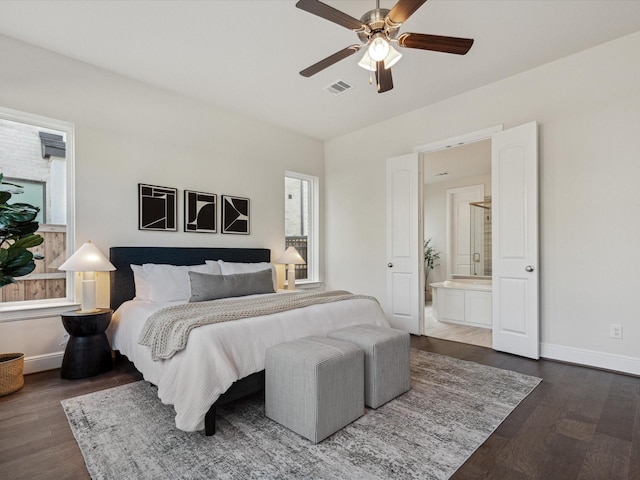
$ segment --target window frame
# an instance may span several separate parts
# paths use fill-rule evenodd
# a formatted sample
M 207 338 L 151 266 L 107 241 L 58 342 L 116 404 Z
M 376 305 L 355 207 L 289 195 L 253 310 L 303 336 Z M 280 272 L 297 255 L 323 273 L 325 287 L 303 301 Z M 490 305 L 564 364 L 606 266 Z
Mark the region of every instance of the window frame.
M 283 182 L 287 178 L 308 181 L 309 189 L 309 209 L 308 213 L 309 217 L 309 227 L 307 249 L 307 279 L 296 280 L 296 284 L 301 286 L 319 283 L 319 218 L 319 177 L 315 176 L 286 170 L 284 175 Z M 283 190 L 286 194 L 286 183 L 283 183 Z
M 0 106 L 0 118 L 11 121 L 64 132 L 66 140 L 66 154 L 65 159 L 66 167 L 66 252 L 75 252 L 75 127 L 73 123 L 43 116 L 11 109 Z M 79 304 L 75 299 L 75 277 L 72 272 L 67 272 L 66 279 L 66 298 L 30 300 L 0 303 L 0 323 L 10 321 L 51 317 Z

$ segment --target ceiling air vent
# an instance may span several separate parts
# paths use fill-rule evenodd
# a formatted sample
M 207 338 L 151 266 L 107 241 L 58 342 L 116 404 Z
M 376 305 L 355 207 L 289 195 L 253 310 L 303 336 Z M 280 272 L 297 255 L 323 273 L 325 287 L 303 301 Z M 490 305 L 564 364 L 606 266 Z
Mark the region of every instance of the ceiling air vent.
M 339 80 L 334 83 L 326 87 L 325 86 L 325 90 L 334 95 L 339 95 L 353 88 L 353 86 L 341 80 Z

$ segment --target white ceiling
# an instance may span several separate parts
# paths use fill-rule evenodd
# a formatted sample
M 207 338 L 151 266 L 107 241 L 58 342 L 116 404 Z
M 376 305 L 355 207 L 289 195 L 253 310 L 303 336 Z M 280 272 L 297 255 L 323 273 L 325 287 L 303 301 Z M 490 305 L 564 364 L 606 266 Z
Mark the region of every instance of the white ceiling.
M 361 54 L 356 54 L 307 79 L 297 72 L 359 40 L 353 32 L 296 8 L 294 0 L 124 1 L 62 1 L 0 0 L 0 33 L 118 73 L 220 107 L 265 120 L 318 139 L 332 138 L 364 127 L 640 30 L 640 1 L 592 0 L 429 0 L 402 26 L 401 31 L 474 38 L 476 42 L 466 57 L 400 48 L 404 56 L 393 69 L 394 90 L 380 95 L 368 82 L 368 72 L 356 66 Z M 325 0 L 330 5 L 358 19 L 375 5 L 375 0 Z M 340 79 L 356 87 L 343 95 L 333 96 L 322 89 Z M 396 0 L 380 0 L 381 8 L 391 8 Z

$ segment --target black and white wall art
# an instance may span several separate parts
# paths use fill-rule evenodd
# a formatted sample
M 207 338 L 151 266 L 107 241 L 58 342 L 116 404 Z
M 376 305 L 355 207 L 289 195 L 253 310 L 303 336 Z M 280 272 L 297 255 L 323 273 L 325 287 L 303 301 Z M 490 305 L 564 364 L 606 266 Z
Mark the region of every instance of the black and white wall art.
M 249 226 L 249 208 L 250 200 L 246 198 L 222 195 L 222 233 L 227 234 L 243 234 L 247 235 L 250 233 Z
M 216 219 L 217 201 L 217 195 L 213 194 L 186 190 L 184 192 L 184 232 L 193 232 L 216 233 L 217 217 Z
M 167 231 L 177 231 L 177 188 L 165 187 L 143 184 L 138 184 L 139 210 L 139 229 L 144 230 Z

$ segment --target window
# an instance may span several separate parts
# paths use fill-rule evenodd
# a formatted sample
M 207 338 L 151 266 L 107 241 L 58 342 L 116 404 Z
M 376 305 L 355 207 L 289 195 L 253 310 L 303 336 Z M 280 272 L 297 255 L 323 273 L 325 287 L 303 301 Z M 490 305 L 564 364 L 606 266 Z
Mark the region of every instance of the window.
M 318 228 L 318 178 L 312 176 L 291 172 L 285 172 L 285 249 L 293 245 L 305 261 L 306 265 L 296 265 L 296 280 L 315 282 L 319 280 L 318 266 L 319 256 L 318 239 L 319 235 Z
M 66 258 L 68 251 L 72 251 L 73 231 L 73 185 L 71 181 L 73 168 L 73 124 L 7 109 L 0 108 L 0 171 L 4 176 L 4 181 L 20 185 L 24 192 L 12 196 L 10 203 L 28 203 L 40 207 L 38 234 L 44 237 L 44 242 L 30 251 L 43 255 L 45 259 L 36 261 L 36 269 L 28 275 L 16 278 L 17 283 L 0 288 L 0 305 L 13 309 L 44 304 L 67 303 L 73 300 L 73 276 L 57 270 Z

